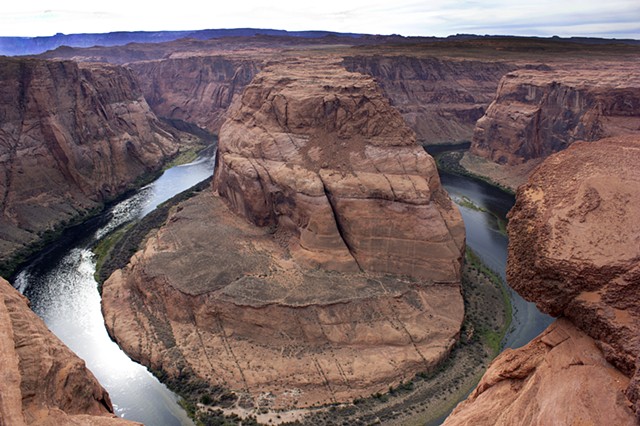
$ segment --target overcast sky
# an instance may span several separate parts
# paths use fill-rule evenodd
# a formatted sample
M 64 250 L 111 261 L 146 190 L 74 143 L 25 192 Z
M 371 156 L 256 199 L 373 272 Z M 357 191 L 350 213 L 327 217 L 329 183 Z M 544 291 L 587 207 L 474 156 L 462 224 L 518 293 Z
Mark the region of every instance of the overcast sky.
M 225 0 L 221 1 L 191 0 L 171 1 L 168 7 L 161 1 L 149 2 L 137 0 L 103 0 L 98 2 L 89 0 L 6 0 L 0 9 L 0 36 L 39 36 L 59 33 L 98 33 L 116 31 L 155 30 L 182 30 L 249 27 L 294 30 L 323 30 L 377 34 L 399 34 L 407 36 L 444 36 L 461 33 L 553 36 L 590 36 L 640 39 L 640 0 L 433 0 L 423 1 L 401 0 L 319 0 L 312 2 L 284 0 Z

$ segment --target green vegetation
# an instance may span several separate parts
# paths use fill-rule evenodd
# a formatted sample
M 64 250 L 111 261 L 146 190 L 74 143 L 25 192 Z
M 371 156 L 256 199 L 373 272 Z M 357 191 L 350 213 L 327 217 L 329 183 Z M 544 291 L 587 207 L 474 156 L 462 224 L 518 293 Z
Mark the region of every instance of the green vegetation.
M 485 213 L 491 215 L 495 219 L 498 229 L 497 227 L 498 232 L 506 236 L 507 234 L 507 221 L 503 219 L 499 216 L 493 212 L 489 210 L 475 204 L 471 199 L 466 196 L 462 196 L 461 198 L 456 198 L 452 197 L 453 201 L 458 205 L 465 208 L 476 211 Z
M 503 191 L 511 195 L 515 195 L 515 192 L 511 189 L 492 180 L 490 178 L 472 173 L 460 165 L 460 161 L 463 156 L 465 151 L 459 150 L 454 151 L 448 151 L 434 155 L 434 156 L 438 169 L 449 173 L 468 177 L 473 179 L 482 181 Z
M 466 262 L 492 281 L 500 290 L 502 301 L 505 311 L 505 319 L 504 323 L 500 329 L 492 329 L 485 326 L 477 328 L 482 337 L 483 341 L 492 351 L 494 357 L 502 350 L 502 342 L 506 333 L 510 326 L 512 321 L 512 309 L 511 298 L 508 292 L 506 285 L 502 279 L 497 273 L 486 266 L 477 255 L 471 249 L 467 247 L 465 257 Z
M 161 204 L 141 220 L 116 229 L 96 244 L 92 249 L 96 257 L 96 268 L 95 277 L 100 287 L 105 280 L 117 269 L 124 268 L 133 254 L 137 251 L 150 231 L 158 228 L 165 223 L 171 208 L 181 201 L 185 200 L 210 187 L 211 177 L 178 194 Z

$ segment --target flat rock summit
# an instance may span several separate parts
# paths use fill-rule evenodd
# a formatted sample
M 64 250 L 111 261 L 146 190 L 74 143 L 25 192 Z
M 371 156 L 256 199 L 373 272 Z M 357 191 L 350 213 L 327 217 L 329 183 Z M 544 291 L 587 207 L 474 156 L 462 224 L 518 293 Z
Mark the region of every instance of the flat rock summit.
M 464 313 L 459 279 L 465 232 L 459 213 L 442 188 L 433 161 L 415 142 L 415 136 L 369 76 L 349 72 L 330 58 L 321 60 L 289 60 L 269 65 L 258 74 L 232 106 L 227 122 L 222 125 L 214 188 L 177 206 L 162 229 L 154 232 L 126 269 L 117 271 L 104 283 L 103 306 L 107 327 L 119 344 L 134 358 L 177 379 L 183 376 L 235 391 L 236 397 L 250 401 L 250 405 L 280 408 L 341 402 L 383 391 L 420 371 L 429 370 L 446 357 L 457 339 Z

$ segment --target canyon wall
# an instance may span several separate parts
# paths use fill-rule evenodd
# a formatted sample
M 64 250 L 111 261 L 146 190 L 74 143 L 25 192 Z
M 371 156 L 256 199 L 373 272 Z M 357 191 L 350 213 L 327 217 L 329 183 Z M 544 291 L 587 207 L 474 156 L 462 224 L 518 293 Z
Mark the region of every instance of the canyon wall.
M 263 65 L 262 60 L 240 55 L 231 54 L 227 56 L 196 55 L 151 61 L 133 62 L 128 65 L 137 76 L 143 93 L 150 106 L 158 116 L 186 121 L 197 125 L 216 134 L 225 119 L 225 114 L 234 96 L 241 92 Z
M 525 419 L 526 423 L 585 424 L 636 424 L 640 419 L 640 304 L 638 300 L 640 281 L 640 176 L 637 160 L 640 156 L 640 137 L 627 135 L 603 139 L 596 142 L 575 142 L 567 149 L 548 158 L 533 172 L 527 183 L 518 189 L 516 203 L 509 215 L 509 246 L 507 276 L 511 287 L 547 314 L 563 317 L 526 347 L 507 351 L 495 360 L 470 398 L 456 409 L 446 424 L 510 424 L 517 419 Z
M 131 72 L 119 66 L 80 64 L 71 62 L 5 58 L 0 60 L 0 205 L 2 210 L 0 218 L 0 263 L 7 262 L 24 247 L 37 241 L 47 232 L 74 220 L 126 191 L 142 176 L 159 169 L 166 158 L 177 152 L 178 147 L 173 135 L 162 128 L 156 117 L 150 110 Z
M 214 185 L 217 195 L 210 190 L 176 206 L 164 226 L 153 232 L 126 268 L 117 271 L 103 284 L 103 309 L 108 331 L 125 351 L 142 363 L 165 373 L 169 384 L 207 383 L 215 404 L 239 403 L 252 408 L 296 408 L 348 401 L 385 391 L 419 372 L 431 370 L 448 355 L 458 337 L 464 314 L 460 285 L 460 266 L 464 245 L 464 227 L 459 213 L 442 188 L 432 159 L 415 142 L 415 136 L 383 96 L 371 77 L 346 71 L 334 57 L 317 60 L 292 60 L 270 65 L 260 72 L 233 104 L 228 121 L 222 126 Z
M 0 278 L 0 369 L 2 376 L 0 383 L 0 424 L 13 426 L 28 425 L 73 424 L 110 425 L 130 425 L 137 424 L 116 417 L 108 395 L 82 361 L 57 338 L 48 329 L 42 320 L 29 308 L 27 299 L 21 295 L 4 279 Z
M 508 72 L 513 70 L 516 66 L 504 62 L 488 60 L 484 61 L 473 60 L 447 59 L 433 57 L 391 56 L 371 55 L 373 56 L 346 56 L 343 63 L 348 70 L 367 74 L 374 77 L 394 106 L 417 135 L 418 143 L 425 144 L 449 143 L 471 140 L 476 121 L 482 116 L 494 97 L 499 80 Z
M 471 152 L 500 164 L 517 165 L 532 159 L 542 158 L 566 148 L 577 140 L 594 141 L 604 137 L 636 133 L 640 132 L 640 78 L 635 71 L 636 64 L 623 63 L 602 64 L 591 69 L 572 66 L 571 70 L 559 68 L 546 71 L 530 70 L 518 70 L 507 74 L 500 82 L 495 98 L 482 118 L 478 120 L 474 132 Z

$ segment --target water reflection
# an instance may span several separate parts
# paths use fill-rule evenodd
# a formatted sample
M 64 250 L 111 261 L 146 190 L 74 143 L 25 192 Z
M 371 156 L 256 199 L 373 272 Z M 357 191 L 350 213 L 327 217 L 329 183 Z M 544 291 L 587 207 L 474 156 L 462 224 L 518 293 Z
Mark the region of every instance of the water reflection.
M 213 171 L 214 158 L 210 156 L 189 164 L 171 168 L 154 182 L 113 207 L 106 216 L 108 220 L 97 219 L 73 231 L 75 235 L 62 239 L 60 246 L 48 250 L 17 275 L 14 285 L 30 299 L 32 308 L 55 334 L 85 361 L 88 367 L 108 391 L 119 416 L 142 422 L 148 425 L 193 425 L 184 411 L 177 403 L 178 398 L 148 372 L 146 368 L 130 360 L 127 356 L 109 337 L 104 326 L 97 284 L 94 278 L 95 264 L 92 253 L 89 249 L 93 243 L 124 223 L 142 217 L 152 211 L 161 203 L 210 176 Z
M 506 219 L 506 215 L 514 203 L 514 197 L 480 181 L 440 171 L 442 184 L 449 193 L 453 200 L 457 202 L 465 224 L 468 245 L 481 259 L 487 266 L 499 274 L 506 283 L 506 272 L 508 239 L 498 221 Z M 514 348 L 521 347 L 540 334 L 554 319 L 540 312 L 533 303 L 527 302 L 517 293 L 508 287 L 512 302 L 513 310 L 512 327 L 505 337 L 505 347 Z

